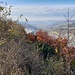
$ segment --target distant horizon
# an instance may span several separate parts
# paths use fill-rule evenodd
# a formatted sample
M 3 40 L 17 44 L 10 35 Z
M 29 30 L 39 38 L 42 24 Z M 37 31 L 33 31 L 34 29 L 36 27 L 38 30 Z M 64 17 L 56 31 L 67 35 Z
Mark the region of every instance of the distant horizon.
M 29 26 L 35 27 L 39 29 L 46 29 L 47 30 L 51 28 L 56 28 L 56 27 L 60 28 L 60 27 L 68 24 L 66 20 L 61 21 L 57 20 L 53 21 L 55 20 L 51 21 L 39 21 L 41 22 L 38 21 L 34 22 L 36 21 L 30 22 L 20 21 L 19 23 L 23 24 L 23 27 L 25 24 L 26 27 Z M 75 20 L 72 20 L 71 19 L 70 24 L 74 23 L 75 25 Z

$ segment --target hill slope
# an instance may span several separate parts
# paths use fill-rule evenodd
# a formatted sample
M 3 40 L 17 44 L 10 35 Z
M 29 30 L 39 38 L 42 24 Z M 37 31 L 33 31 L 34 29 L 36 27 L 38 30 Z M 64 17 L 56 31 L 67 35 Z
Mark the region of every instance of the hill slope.
M 38 51 L 37 50 L 35 46 L 37 44 L 35 43 L 36 44 L 28 42 L 26 38 L 26 34 L 25 30 L 22 26 L 22 25 L 16 23 L 18 22 L 14 22 L 9 20 L 7 21 L 1 20 L 0 23 L 0 75 L 34 75 L 32 74 L 37 75 L 44 75 L 42 74 L 44 71 L 45 70 L 41 68 L 44 67 L 44 62 L 41 58 L 43 57 L 39 57 Z

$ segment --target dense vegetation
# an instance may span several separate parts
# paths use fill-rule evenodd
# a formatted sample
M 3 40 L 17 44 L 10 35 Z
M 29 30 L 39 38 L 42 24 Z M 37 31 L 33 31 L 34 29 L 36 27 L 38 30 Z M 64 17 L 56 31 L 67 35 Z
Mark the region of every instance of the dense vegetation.
M 11 19 L 7 19 L 7 15 L 8 17 L 11 13 L 10 8 L 11 8 L 10 6 L 8 12 L 7 10 L 5 11 L 6 13 L 3 12 L 3 13 L 0 18 L 0 75 L 69 75 L 69 73 L 72 69 L 73 72 L 75 69 L 75 58 L 74 60 L 75 52 L 75 48 L 73 47 L 68 47 L 67 44 L 67 39 L 64 38 L 64 39 L 59 36 L 58 38 L 55 38 L 51 36 L 49 36 L 47 32 L 41 30 L 36 33 L 36 35 L 30 34 L 26 34 L 26 32 L 22 25 L 17 23 L 17 21 L 12 21 Z M 6 9 L 7 8 L 0 7 L 0 12 L 4 11 L 4 9 Z M 3 15 L 5 16 L 2 16 Z

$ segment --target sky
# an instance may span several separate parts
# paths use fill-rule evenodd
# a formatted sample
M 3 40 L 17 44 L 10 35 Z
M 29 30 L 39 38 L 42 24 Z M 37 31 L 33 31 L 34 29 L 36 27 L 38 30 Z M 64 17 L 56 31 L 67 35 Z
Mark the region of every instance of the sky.
M 2 0 L 2 1 L 12 4 L 18 4 L 19 5 L 23 4 L 27 4 L 34 5 L 32 4 L 36 5 L 40 5 L 38 4 L 43 5 L 58 4 L 75 4 L 75 0 Z
M 48 24 L 52 22 L 50 21 L 56 20 L 54 21 L 59 20 L 61 21 L 66 19 L 64 18 L 63 14 L 65 14 L 67 17 L 67 12 L 69 7 L 70 9 L 70 16 L 72 16 L 74 14 L 75 10 L 75 0 L 2 0 L 2 2 L 7 2 L 9 8 L 10 5 L 14 6 L 10 9 L 12 10 L 12 15 L 9 17 L 12 17 L 13 20 L 16 20 L 22 13 L 23 15 L 23 17 L 19 20 L 21 21 L 25 21 L 25 19 L 26 17 L 31 24 L 36 24 L 36 23 L 40 24 L 44 24 L 47 23 L 45 24 L 49 23 Z M 73 18 L 71 19 L 74 19 L 75 17 Z

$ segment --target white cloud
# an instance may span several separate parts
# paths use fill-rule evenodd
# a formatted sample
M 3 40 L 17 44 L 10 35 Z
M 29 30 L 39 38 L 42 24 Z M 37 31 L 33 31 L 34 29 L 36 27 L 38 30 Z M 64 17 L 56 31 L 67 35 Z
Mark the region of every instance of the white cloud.
M 63 20 L 65 18 L 57 17 L 43 17 L 37 16 L 39 17 L 33 16 L 35 17 L 26 16 L 26 18 L 30 21 L 42 21 L 55 20 Z M 18 17 L 16 16 L 12 16 L 13 20 L 17 20 Z M 25 21 L 25 19 L 23 18 L 21 19 L 19 20 L 21 21 Z
M 20 14 L 24 14 L 24 17 L 20 20 L 24 21 L 24 18 L 26 18 L 30 21 L 39 21 L 52 20 L 63 20 L 64 18 L 63 13 L 67 13 L 68 6 L 60 6 L 62 5 L 54 6 L 23 6 L 25 5 L 21 6 L 23 5 L 17 5 L 19 6 L 16 5 L 12 7 L 12 15 L 11 15 L 14 20 L 16 20 L 19 16 Z M 73 4 L 71 8 L 72 9 L 74 9 Z M 74 12 L 75 10 L 71 10 L 71 12 Z

